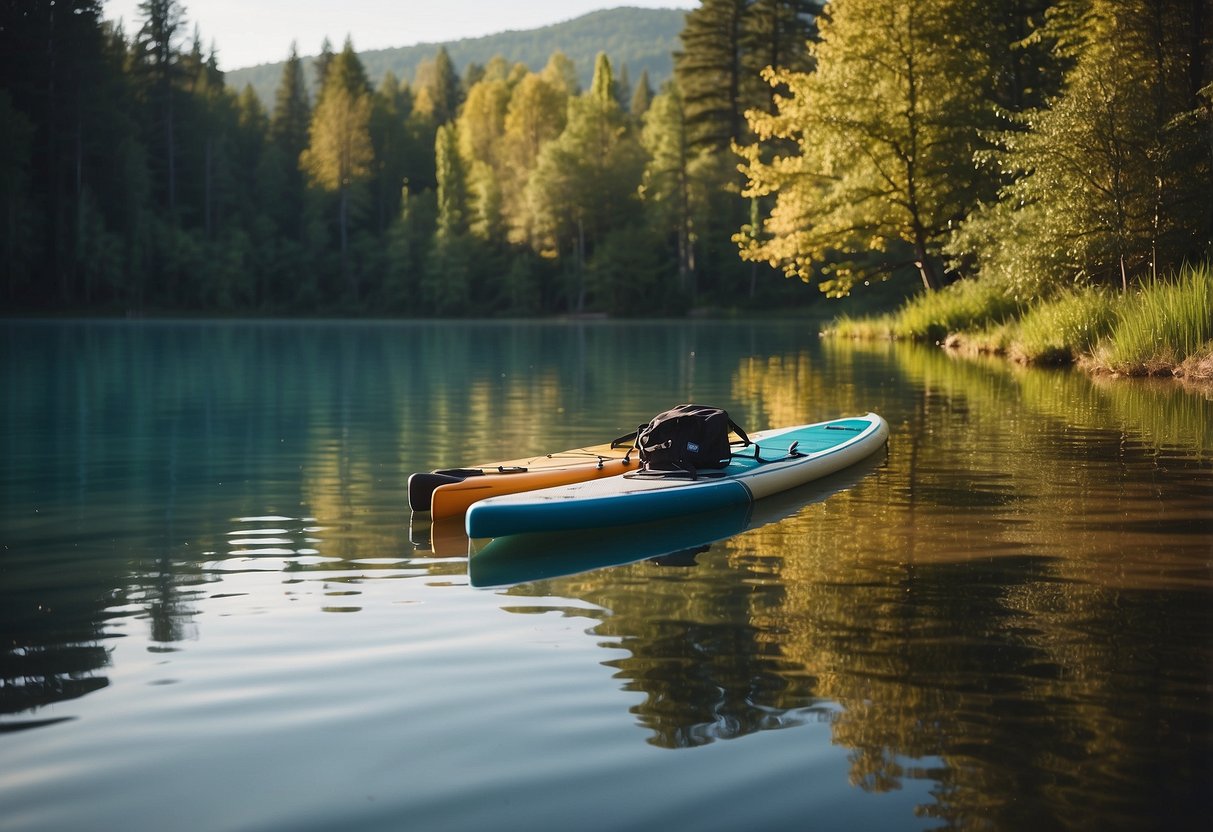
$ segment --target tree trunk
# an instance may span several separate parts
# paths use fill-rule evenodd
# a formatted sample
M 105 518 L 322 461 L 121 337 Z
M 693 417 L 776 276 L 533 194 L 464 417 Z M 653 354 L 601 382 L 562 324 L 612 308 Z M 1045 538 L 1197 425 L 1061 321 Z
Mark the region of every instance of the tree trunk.
M 933 292 L 942 288 L 942 283 L 926 250 L 925 241 L 919 232 L 915 247 L 916 259 L 915 264 L 918 269 L 925 289 L 929 292 Z

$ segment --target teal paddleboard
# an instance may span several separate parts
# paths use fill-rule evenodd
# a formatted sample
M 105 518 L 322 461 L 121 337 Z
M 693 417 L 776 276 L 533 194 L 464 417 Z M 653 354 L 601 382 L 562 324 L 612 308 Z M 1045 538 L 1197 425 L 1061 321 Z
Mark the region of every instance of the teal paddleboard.
M 697 557 L 716 542 L 756 528 L 781 521 L 860 483 L 884 463 L 884 455 L 878 453 L 844 470 L 749 505 L 737 505 L 722 511 L 678 517 L 675 522 L 661 521 L 603 529 L 599 528 L 522 534 L 489 539 L 465 540 L 469 552 L 468 573 L 472 587 L 496 587 L 572 575 L 648 559 L 664 567 L 692 565 Z
M 697 477 L 640 473 L 608 477 L 588 482 L 490 498 L 471 505 L 466 516 L 466 531 L 470 538 L 492 538 L 526 533 L 609 527 L 658 521 L 741 506 L 853 466 L 886 445 L 889 427 L 881 416 L 870 412 L 863 416 L 751 433 L 752 445 L 738 452 L 724 469 L 700 472 Z

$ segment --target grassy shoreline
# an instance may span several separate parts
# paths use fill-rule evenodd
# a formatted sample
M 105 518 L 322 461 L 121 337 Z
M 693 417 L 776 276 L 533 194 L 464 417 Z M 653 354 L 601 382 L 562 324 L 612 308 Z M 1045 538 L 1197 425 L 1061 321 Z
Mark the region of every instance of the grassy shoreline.
M 837 338 L 911 340 L 935 343 L 962 352 L 999 355 L 1026 365 L 1072 365 L 1092 374 L 1173 377 L 1213 385 L 1213 265 L 1186 266 L 1178 275 L 1130 287 L 1126 293 L 1094 287 L 1068 288 L 1049 297 L 1026 302 L 1016 300 L 996 284 L 979 280 L 963 281 L 936 293 L 913 296 L 894 312 L 872 317 L 836 319 L 822 334 Z

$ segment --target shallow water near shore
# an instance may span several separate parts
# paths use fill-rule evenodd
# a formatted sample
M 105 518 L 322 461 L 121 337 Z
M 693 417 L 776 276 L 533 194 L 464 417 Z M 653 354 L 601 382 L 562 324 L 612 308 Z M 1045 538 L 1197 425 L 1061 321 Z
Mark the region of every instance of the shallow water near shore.
M 793 322 L 12 322 L 0 323 L 4 459 L 0 491 L 0 830 L 159 829 L 172 817 L 194 830 L 567 828 L 588 829 L 1203 829 L 1213 804 L 1213 400 L 1180 386 L 1021 368 L 908 345 L 834 343 Z M 875 410 L 891 425 L 888 449 L 852 470 L 761 503 L 745 514 L 683 519 L 669 527 L 539 541 L 471 567 L 461 529 L 409 515 L 405 486 L 409 472 L 539 453 L 608 440 L 686 400 L 721 406 L 752 431 Z

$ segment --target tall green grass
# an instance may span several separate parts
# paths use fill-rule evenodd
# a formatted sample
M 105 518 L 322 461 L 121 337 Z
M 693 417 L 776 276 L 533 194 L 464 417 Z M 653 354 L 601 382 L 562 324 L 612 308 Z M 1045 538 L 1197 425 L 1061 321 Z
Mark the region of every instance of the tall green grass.
M 1096 288 L 1078 289 L 1070 288 L 1052 298 L 1033 304 L 1021 318 L 1012 337 L 1009 352 L 1013 359 L 1030 364 L 1063 364 L 1070 363 L 1091 352 L 1100 338 L 1108 334 L 1117 320 L 1117 300 L 1110 292 Z
M 1005 352 L 1024 363 L 1067 363 L 1078 360 L 1090 369 L 1137 375 L 1180 372 L 1192 376 L 1213 374 L 1213 265 L 1186 267 L 1173 280 L 1156 279 L 1125 294 L 1097 288 L 1071 288 L 1026 307 L 1009 296 L 997 281 L 964 280 L 941 291 L 913 296 L 893 313 L 867 318 L 840 317 L 827 331 L 828 335 L 862 339 L 913 339 L 941 343 L 950 336 L 959 335 L 948 343 L 973 352 Z
M 893 339 L 892 314 L 887 314 L 871 317 L 857 317 L 845 314 L 838 317 L 822 332 L 826 336 L 863 340 L 886 340 Z
M 951 333 L 982 328 L 999 324 L 1015 317 L 1021 306 L 998 285 L 978 280 L 964 280 L 938 291 L 913 296 L 894 312 L 874 317 L 839 316 L 824 333 L 830 336 L 868 340 L 885 339 L 906 339 L 941 342 Z
M 1168 371 L 1190 358 L 1213 352 L 1213 268 L 1207 263 L 1200 266 L 1186 267 L 1174 282 L 1153 281 L 1119 300 L 1116 320 L 1108 336 L 1095 351 L 1094 363 L 1099 368 L 1132 375 L 1140 375 Z
M 982 280 L 964 280 L 956 283 L 942 290 L 913 296 L 895 312 L 876 321 L 878 329 L 887 330 L 889 337 L 941 342 L 951 333 L 982 328 L 1015 317 L 1021 305 L 1006 293 L 1000 285 Z M 851 332 L 857 337 L 863 337 L 861 328 L 851 322 Z

